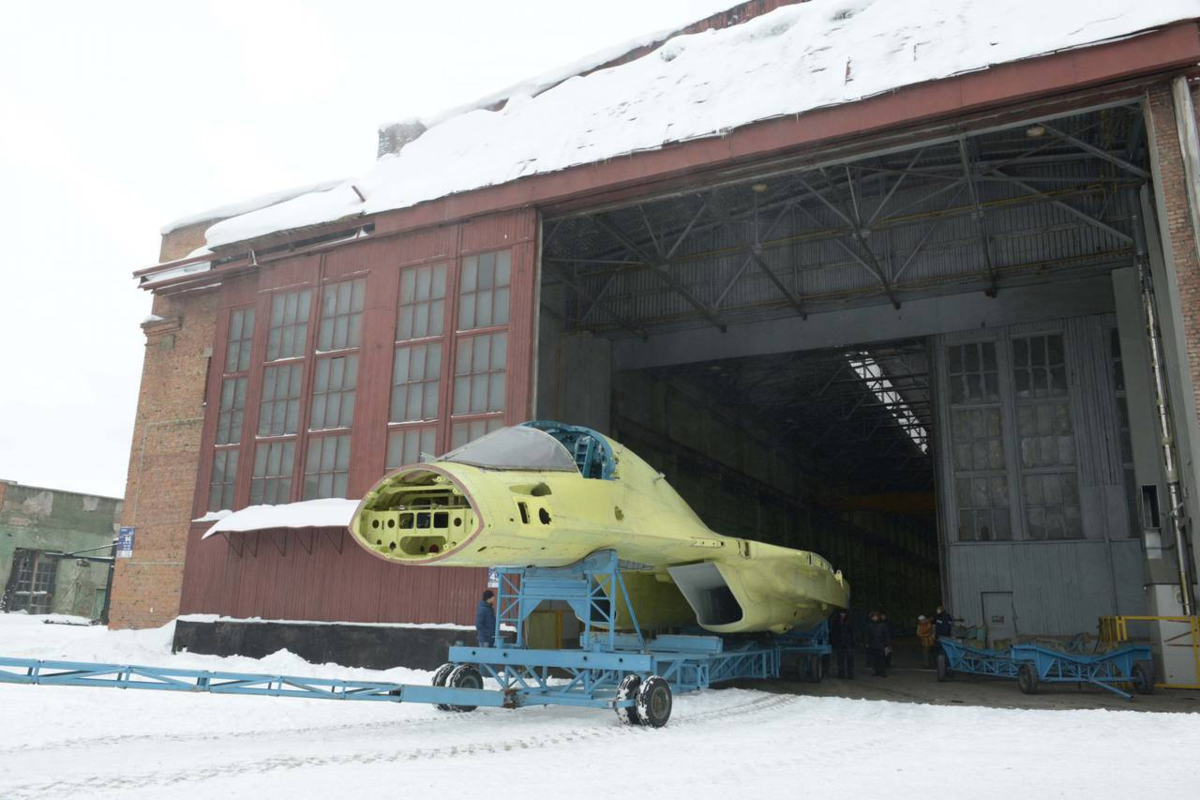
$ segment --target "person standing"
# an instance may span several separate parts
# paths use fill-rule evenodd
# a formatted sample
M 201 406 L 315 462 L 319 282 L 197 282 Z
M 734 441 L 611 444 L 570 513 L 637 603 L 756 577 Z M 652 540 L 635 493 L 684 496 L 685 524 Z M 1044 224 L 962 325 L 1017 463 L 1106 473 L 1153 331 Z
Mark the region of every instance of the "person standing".
M 878 612 L 871 612 L 867 632 L 867 648 L 874 675 L 881 677 L 887 677 L 886 653 L 890 645 L 890 633 L 887 625 Z
M 917 619 L 917 635 L 923 650 L 924 662 L 924 666 L 928 669 L 931 665 L 931 650 L 936 640 L 936 633 L 933 621 L 924 615 L 919 615 Z
M 943 605 L 938 605 L 933 621 L 937 639 L 946 638 L 951 638 L 953 635 L 953 628 L 954 620 L 951 614 L 947 611 Z
M 843 609 L 836 614 L 832 622 L 830 630 L 830 642 L 835 654 L 838 678 L 854 680 L 854 650 L 855 644 L 853 623 L 848 611 Z
M 496 616 L 494 606 L 494 591 L 489 588 L 484 591 L 477 607 L 475 618 L 475 625 L 477 636 L 477 647 L 493 647 L 496 629 Z

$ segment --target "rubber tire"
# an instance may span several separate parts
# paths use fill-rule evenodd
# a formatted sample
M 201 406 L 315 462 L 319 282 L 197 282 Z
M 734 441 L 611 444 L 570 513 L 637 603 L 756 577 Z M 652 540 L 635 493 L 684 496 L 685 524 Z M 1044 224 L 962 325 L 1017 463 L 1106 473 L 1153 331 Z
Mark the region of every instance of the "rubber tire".
M 443 663 L 434 673 L 431 680 L 431 684 L 436 687 L 442 687 L 446 686 L 446 680 L 450 673 L 455 669 L 457 665 L 453 663 Z M 446 704 L 436 704 L 436 708 L 443 711 L 448 711 L 452 710 L 451 706 Z
M 616 699 L 621 700 L 636 698 L 641 684 L 641 677 L 635 674 L 629 674 L 623 677 L 617 689 Z M 640 725 L 640 719 L 635 702 L 633 706 L 614 708 L 621 723 L 625 725 Z
M 823 680 L 824 674 L 822 658 L 818 655 L 811 655 L 807 657 L 806 674 L 806 681 L 810 683 L 819 683 Z
M 453 688 L 483 689 L 482 675 L 474 665 L 464 664 L 457 667 L 447 675 L 446 686 Z M 477 706 L 451 705 L 448 710 L 459 712 L 468 712 L 476 710 Z
M 940 652 L 935 655 L 936 674 L 938 682 L 947 682 L 952 677 L 952 671 L 949 664 L 949 660 L 944 652 Z
M 1149 695 L 1153 694 L 1155 689 L 1154 672 L 1151 663 L 1143 661 L 1139 661 L 1133 665 L 1132 674 L 1132 682 L 1137 693 L 1144 695 Z
M 1038 686 L 1039 680 L 1036 668 L 1032 662 L 1025 662 L 1020 664 L 1017 675 L 1018 685 L 1021 691 L 1026 694 L 1031 695 L 1035 694 L 1038 690 Z
M 636 706 L 638 715 L 641 725 L 654 728 L 662 728 L 670 718 L 673 702 L 671 690 L 668 682 L 664 678 L 657 676 L 649 676 L 641 685 L 638 691 Z

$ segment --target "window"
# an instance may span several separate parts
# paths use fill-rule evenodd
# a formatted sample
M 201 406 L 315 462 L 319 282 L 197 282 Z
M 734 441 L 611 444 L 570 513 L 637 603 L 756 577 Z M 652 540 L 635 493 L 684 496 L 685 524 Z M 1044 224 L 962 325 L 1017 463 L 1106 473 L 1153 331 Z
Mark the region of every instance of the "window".
M 950 431 L 958 521 L 958 538 L 962 541 L 1010 540 L 1012 536 L 1009 493 L 1003 432 L 996 341 L 985 341 L 952 345 L 947 349 L 950 396 Z
M 507 325 L 509 320 L 509 290 L 511 267 L 511 254 L 508 250 L 463 258 L 457 329 L 464 331 L 495 326 Z
M 492 418 L 456 423 L 452 425 L 452 435 L 451 448 L 456 449 L 491 432 L 498 430 L 504 426 L 503 420 L 499 418 Z
M 229 378 L 223 380 L 219 408 L 216 438 L 216 445 L 236 444 L 240 442 L 243 422 L 248 378 L 243 377 Z
M 311 299 L 311 290 L 304 290 L 275 294 L 272 298 L 271 318 L 267 346 L 267 360 L 271 361 L 302 356 L 305 352 Z
M 210 489 L 208 511 L 233 510 L 235 503 L 236 479 L 239 454 L 238 449 L 219 449 L 214 452 L 213 467 L 210 482 Z
M 453 405 L 453 414 L 471 414 L 503 411 L 505 399 L 505 371 L 507 344 L 507 334 L 502 332 L 459 339 L 456 354 Z
M 225 373 L 236 373 L 248 371 L 250 363 L 255 312 L 253 308 L 233 310 L 230 316 Z
M 386 468 L 390 470 L 407 465 L 419 463 L 423 452 L 432 455 L 436 453 L 436 429 L 432 427 L 396 429 L 389 433 Z
M 356 390 L 358 355 L 345 356 L 321 358 L 316 361 L 310 430 L 321 430 L 352 427 Z
M 263 387 L 259 413 L 258 436 L 274 436 L 297 433 L 298 427 L 299 405 L 302 388 L 303 366 L 299 364 L 266 367 L 263 373 Z
M 1034 540 L 1083 538 L 1076 462 L 1076 449 L 1068 386 L 1064 337 L 1060 332 L 1012 339 L 1014 393 L 1016 397 L 1018 440 L 1026 520 L 1026 537 Z
M 326 286 L 324 290 L 317 346 L 318 352 L 324 352 L 358 347 L 360 343 L 361 318 L 364 305 L 365 281 L 360 279 Z
M 441 343 L 397 348 L 395 353 L 390 418 L 391 422 L 419 421 L 437 418 L 441 363 Z
M 17 548 L 14 552 L 13 567 L 13 580 L 9 611 L 25 611 L 32 614 L 46 614 L 51 612 L 56 585 L 58 559 L 48 558 L 44 552 Z
M 446 290 L 446 264 L 407 269 L 401 273 L 396 337 L 397 341 L 439 336 L 443 333 L 444 310 Z
M 315 437 L 309 440 L 304 483 L 304 499 L 346 497 L 349 465 L 350 443 L 350 435 Z
M 250 490 L 250 503 L 255 504 L 277 504 L 290 502 L 295 448 L 295 441 L 283 441 L 281 442 L 260 443 L 256 448 L 254 470 Z

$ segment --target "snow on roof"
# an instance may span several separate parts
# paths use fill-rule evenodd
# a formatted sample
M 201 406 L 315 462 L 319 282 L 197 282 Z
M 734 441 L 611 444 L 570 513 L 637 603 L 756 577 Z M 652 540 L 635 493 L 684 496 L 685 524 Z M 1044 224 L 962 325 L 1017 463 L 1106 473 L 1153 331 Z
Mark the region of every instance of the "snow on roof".
M 340 179 L 309 184 L 262 195 L 239 202 L 231 203 L 181 217 L 165 225 L 160 231 L 161 235 L 167 235 L 179 229 L 204 222 L 223 219 L 251 212 L 293 199 L 301 195 L 325 191 L 342 184 Z
M 227 510 L 209 513 L 194 522 L 217 521 L 201 538 L 205 539 L 223 532 L 246 532 L 281 528 L 348 527 L 359 501 L 335 498 L 311 500 L 287 504 L 251 506 L 235 512 Z
M 750 123 L 858 101 L 908 85 L 942 79 L 995 65 L 1126 37 L 1173 22 L 1200 17 L 1198 0 L 1158 0 L 1136 3 L 1125 0 L 957 0 L 814 0 L 781 8 L 735 27 L 673 37 L 652 53 L 631 62 L 570 79 L 534 97 L 514 94 L 502 110 L 474 109 L 442 121 L 395 154 L 381 157 L 367 174 L 321 193 L 309 194 L 220 222 L 206 231 L 210 248 L 290 229 L 406 207 L 454 194 L 703 137 L 718 136 Z

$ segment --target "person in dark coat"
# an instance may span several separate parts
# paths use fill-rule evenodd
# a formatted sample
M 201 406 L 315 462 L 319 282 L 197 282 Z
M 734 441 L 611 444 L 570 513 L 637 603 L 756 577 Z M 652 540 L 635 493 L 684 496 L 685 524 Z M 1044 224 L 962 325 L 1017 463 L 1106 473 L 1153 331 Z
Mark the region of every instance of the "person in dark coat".
M 493 647 L 496 627 L 496 616 L 494 606 L 494 591 L 487 588 L 483 593 L 475 615 L 475 626 L 477 634 L 477 647 Z
M 954 620 L 951 614 L 946 610 L 944 606 L 939 605 L 934 616 L 934 628 L 937 639 L 952 637 Z
M 887 650 L 890 646 L 890 633 L 886 622 L 882 620 L 879 613 L 872 611 L 867 630 L 867 647 L 871 665 L 876 676 L 885 677 L 887 673 L 886 654 Z
M 832 619 L 830 629 L 830 643 L 835 653 L 838 679 L 854 679 L 854 650 L 855 642 L 853 622 L 847 610 L 841 610 Z

